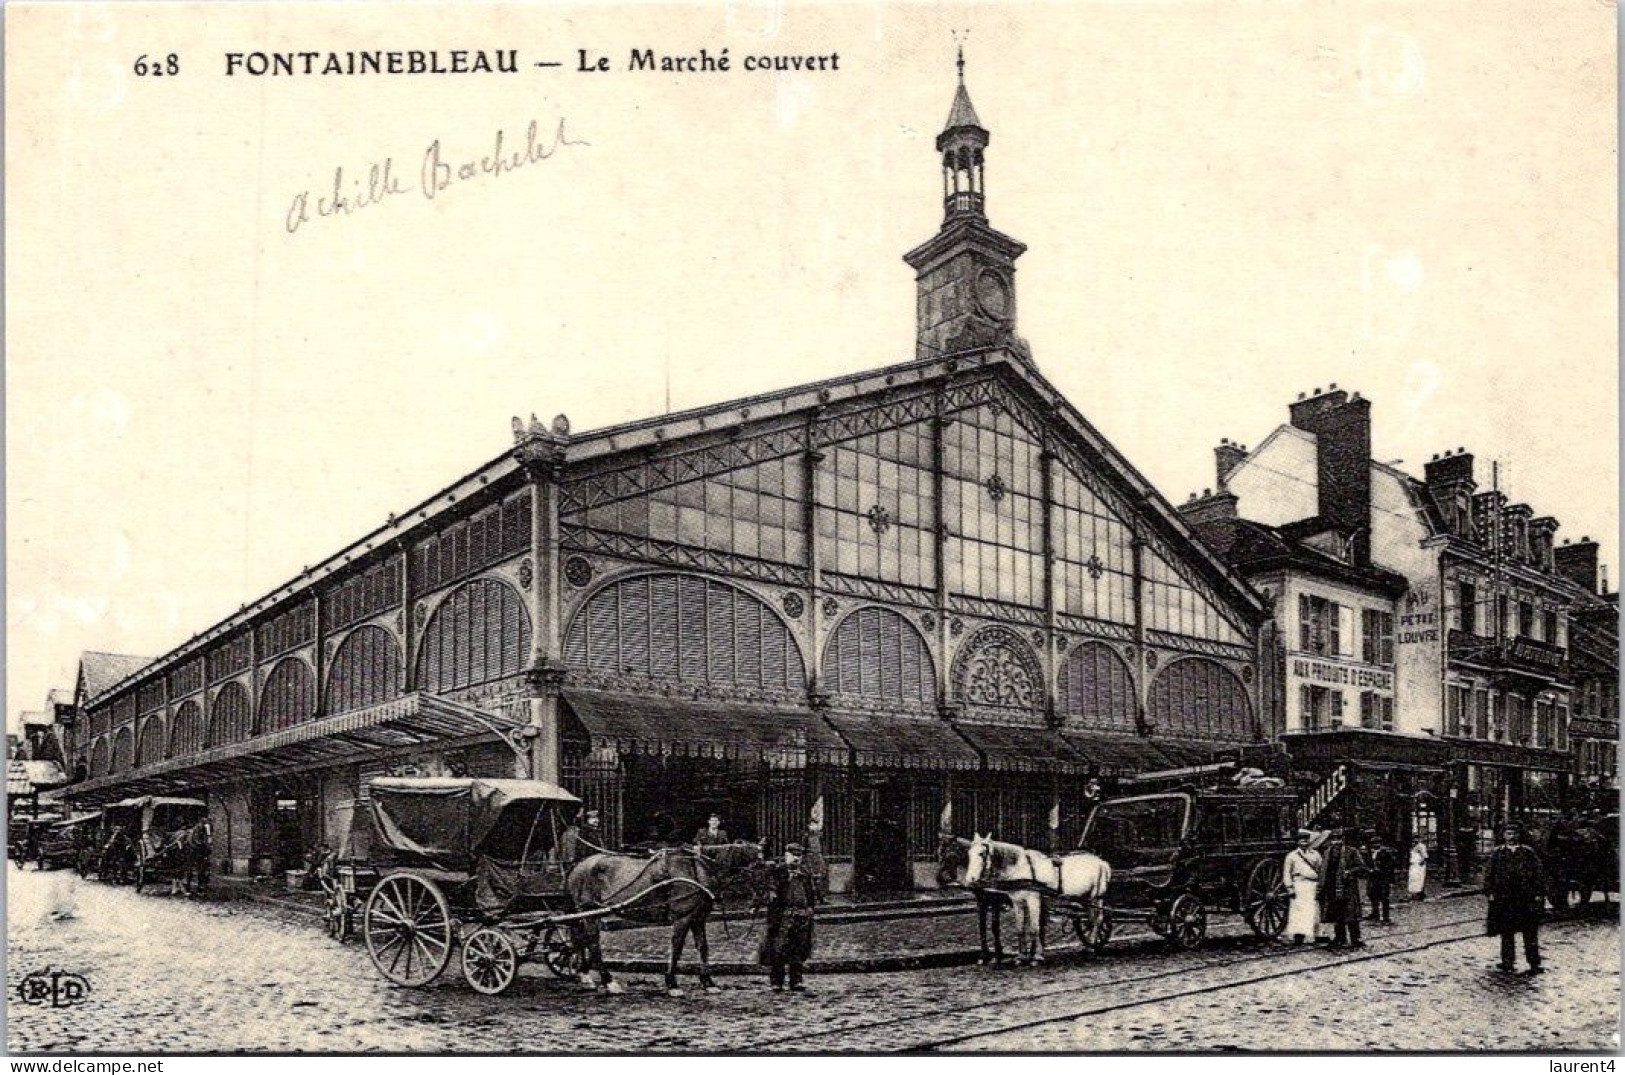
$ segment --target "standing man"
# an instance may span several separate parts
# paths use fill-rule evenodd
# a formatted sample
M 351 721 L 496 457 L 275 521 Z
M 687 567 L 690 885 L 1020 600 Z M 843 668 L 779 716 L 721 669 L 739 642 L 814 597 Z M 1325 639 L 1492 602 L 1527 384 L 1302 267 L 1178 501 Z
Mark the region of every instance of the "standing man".
M 1359 847 L 1361 836 L 1356 829 L 1345 839 L 1338 835 L 1328 843 L 1323 856 L 1324 864 L 1319 894 L 1322 910 L 1322 920 L 1334 925 L 1334 935 L 1330 948 L 1364 948 L 1360 925 L 1362 914 L 1361 881 L 1370 871 Z
M 1287 854 L 1284 862 L 1283 876 L 1291 895 L 1291 899 L 1285 932 L 1291 937 L 1293 945 L 1300 946 L 1307 940 L 1316 941 L 1319 929 L 1318 888 L 1323 861 L 1320 852 L 1313 848 L 1313 833 L 1306 829 L 1298 831 L 1296 848 Z
M 566 872 L 583 859 L 603 849 L 603 838 L 599 823 L 599 811 L 595 809 L 586 809 L 577 821 L 572 821 L 561 836 L 559 844 L 560 861 Z
M 1504 825 L 1501 844 L 1492 851 L 1485 873 L 1484 888 L 1488 901 L 1486 932 L 1501 938 L 1500 970 L 1510 973 L 1515 969 L 1515 934 L 1521 933 L 1527 968 L 1525 975 L 1539 975 L 1543 970 L 1537 935 L 1546 891 L 1543 865 L 1533 849 L 1522 843 L 1522 829 L 1518 822 L 1510 821 Z
M 1391 925 L 1391 891 L 1393 880 L 1393 873 L 1397 863 L 1397 851 L 1379 834 L 1372 843 L 1370 861 L 1371 871 L 1367 881 L 1367 894 L 1371 904 L 1370 922 Z
M 706 825 L 696 833 L 693 842 L 698 848 L 730 843 L 730 838 L 726 830 L 722 828 L 722 817 L 716 813 L 711 813 L 708 817 Z
M 770 888 L 766 911 L 767 930 L 759 960 L 769 968 L 771 985 L 776 993 L 784 990 L 788 972 L 788 989 L 793 992 L 805 992 L 803 981 L 804 966 L 813 949 L 813 910 L 819 900 L 818 886 L 802 865 L 803 847 L 792 842 L 786 846 L 783 861 L 773 867 L 769 882 Z

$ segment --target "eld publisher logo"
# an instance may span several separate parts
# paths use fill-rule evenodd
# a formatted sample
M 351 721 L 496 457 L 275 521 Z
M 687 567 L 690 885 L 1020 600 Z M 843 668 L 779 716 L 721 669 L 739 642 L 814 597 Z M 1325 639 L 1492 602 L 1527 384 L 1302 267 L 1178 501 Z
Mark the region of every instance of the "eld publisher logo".
M 24 977 L 18 985 L 18 995 L 23 1004 L 33 1006 L 48 1006 L 54 1008 L 69 1008 L 84 1002 L 92 991 L 85 976 L 48 967 L 41 971 L 36 971 Z

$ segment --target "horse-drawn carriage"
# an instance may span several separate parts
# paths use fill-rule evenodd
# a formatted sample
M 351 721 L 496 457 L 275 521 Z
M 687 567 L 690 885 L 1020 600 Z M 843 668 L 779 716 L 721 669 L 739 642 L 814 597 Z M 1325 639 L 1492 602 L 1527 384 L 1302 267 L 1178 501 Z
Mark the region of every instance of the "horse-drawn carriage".
M 1620 822 L 1617 810 L 1566 814 L 1555 819 L 1547 830 L 1540 852 L 1546 867 L 1550 903 L 1555 909 L 1564 910 L 1576 905 L 1585 907 L 1595 893 L 1617 893 L 1619 889 L 1619 844 Z
M 115 884 L 126 884 L 134 882 L 141 826 L 142 808 L 148 797 L 143 796 L 123 800 L 110 804 L 103 809 L 96 842 L 99 846 L 91 867 L 100 879 Z
M 55 817 L 12 817 L 7 823 L 8 855 L 17 866 L 21 867 L 29 860 L 37 858 L 39 841 L 46 827 L 60 819 Z
M 382 976 L 399 985 L 421 988 L 439 977 L 459 949 L 464 977 L 479 993 L 496 994 L 509 988 L 523 963 L 537 961 L 559 977 L 574 974 L 579 960 L 565 916 L 564 872 L 556 853 L 558 837 L 580 800 L 560 787 L 540 781 L 461 778 L 383 778 L 372 781 L 360 818 L 352 811 L 330 859 L 319 871 L 327 897 L 328 931 L 343 939 L 358 924 L 370 958 Z
M 156 796 L 145 796 L 137 800 L 140 816 L 133 868 L 133 882 L 138 892 L 156 880 L 166 880 L 183 885 L 189 893 L 201 892 L 208 886 L 210 837 L 207 803 L 196 799 Z
M 1082 942 L 1103 947 L 1116 920 L 1141 920 L 1180 949 L 1196 948 L 1206 936 L 1208 915 L 1215 910 L 1241 914 L 1254 933 L 1263 938 L 1278 937 L 1285 925 L 1291 895 L 1282 880 L 1283 858 L 1294 845 L 1294 814 L 1300 795 L 1287 788 L 1241 786 L 1181 789 L 1113 799 L 1096 806 L 1086 822 L 1080 844 L 1112 865 L 1110 888 L 1101 915 L 1082 914 L 1077 907 L 1069 915 Z
M 98 838 L 100 830 L 101 812 L 79 814 L 51 825 L 40 834 L 36 856 L 38 868 L 44 870 L 66 865 L 74 868 L 83 875 L 89 860 L 99 852 Z

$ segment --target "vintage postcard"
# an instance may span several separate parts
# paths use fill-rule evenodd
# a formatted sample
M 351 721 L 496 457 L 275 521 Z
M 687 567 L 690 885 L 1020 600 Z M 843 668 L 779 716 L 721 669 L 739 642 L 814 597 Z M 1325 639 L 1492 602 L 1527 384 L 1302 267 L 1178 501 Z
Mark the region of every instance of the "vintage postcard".
M 89 1054 L 1613 1052 L 1620 1047 L 1616 9 L 1595 0 L 1290 3 L 718 3 L 10 3 L 5 22 L 7 1050 L 44 1057 Z

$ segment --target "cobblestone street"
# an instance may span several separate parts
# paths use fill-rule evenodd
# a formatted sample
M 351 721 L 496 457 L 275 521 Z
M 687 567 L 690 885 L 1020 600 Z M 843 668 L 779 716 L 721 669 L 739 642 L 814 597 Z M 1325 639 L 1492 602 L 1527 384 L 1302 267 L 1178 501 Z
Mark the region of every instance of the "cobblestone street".
M 9 867 L 9 1044 L 13 1051 L 477 1051 L 1067 1049 L 1073 1050 L 1422 1048 L 1437 1049 L 1612 1049 L 1618 1016 L 1617 923 L 1610 907 L 1542 931 L 1551 971 L 1539 979 L 1507 978 L 1491 971 L 1493 942 L 1481 936 L 1483 904 L 1476 896 L 1402 907 L 1396 926 L 1374 928 L 1370 948 L 1350 956 L 1261 944 L 1215 917 L 1216 936 L 1198 952 L 1178 954 L 1126 933 L 1101 957 L 1063 952 L 1042 968 L 952 966 L 911 972 L 819 975 L 809 995 L 774 995 L 760 976 L 724 976 L 720 995 L 665 996 L 657 977 L 629 974 L 624 996 L 593 995 L 529 967 L 510 996 L 480 997 L 450 972 L 432 989 L 408 992 L 383 982 L 359 945 L 338 946 L 306 914 L 252 902 L 196 902 Z M 30 1007 L 15 1002 L 21 977 L 48 967 L 85 974 L 93 993 L 73 1008 Z M 969 914 L 864 924 L 861 930 L 904 931 L 924 949 L 950 947 L 974 931 Z M 837 926 L 820 939 L 841 947 L 859 936 Z M 77 918 L 52 922 L 47 913 L 67 901 L 76 905 Z

